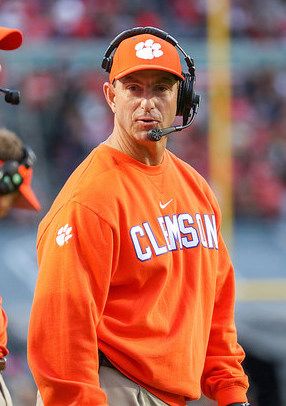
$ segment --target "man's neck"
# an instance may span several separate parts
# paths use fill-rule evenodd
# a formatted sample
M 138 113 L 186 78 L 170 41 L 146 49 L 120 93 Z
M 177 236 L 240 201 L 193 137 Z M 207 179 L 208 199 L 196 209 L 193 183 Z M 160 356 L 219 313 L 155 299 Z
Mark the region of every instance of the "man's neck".
M 109 146 L 122 152 L 141 162 L 146 165 L 153 166 L 161 164 L 163 160 L 164 153 L 166 146 L 166 139 L 163 139 L 158 142 L 148 141 L 140 143 L 135 141 L 130 142 L 119 137 L 113 132 L 106 140 L 104 144 Z

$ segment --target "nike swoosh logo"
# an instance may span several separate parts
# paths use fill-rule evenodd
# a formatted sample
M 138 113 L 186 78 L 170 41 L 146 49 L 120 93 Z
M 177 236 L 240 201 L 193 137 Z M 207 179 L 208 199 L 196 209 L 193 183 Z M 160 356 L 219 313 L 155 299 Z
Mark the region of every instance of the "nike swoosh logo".
M 160 201 L 159 204 L 161 209 L 165 209 L 173 200 L 173 198 L 171 199 L 167 202 L 164 204 Z

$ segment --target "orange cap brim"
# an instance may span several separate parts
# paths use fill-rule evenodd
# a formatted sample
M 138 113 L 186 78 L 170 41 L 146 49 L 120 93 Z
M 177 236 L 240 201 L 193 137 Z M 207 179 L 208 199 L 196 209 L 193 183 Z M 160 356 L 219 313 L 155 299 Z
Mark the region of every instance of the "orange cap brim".
M 16 208 L 20 208 L 24 209 L 40 211 L 41 209 L 41 205 L 35 194 L 30 186 L 22 184 L 19 189 L 20 193 L 20 194 L 18 198 L 13 206 Z
M 11 50 L 16 49 L 20 47 L 23 41 L 23 36 L 21 31 L 20 30 L 6 27 L 0 26 L 0 49 L 5 50 Z
M 134 66 L 131 68 L 127 69 L 114 77 L 114 79 L 119 79 L 127 75 L 137 71 L 146 70 L 156 70 L 165 71 L 169 73 L 173 74 L 179 78 L 183 80 L 185 80 L 185 77 L 181 74 L 174 70 L 163 66 L 157 65 L 149 65 L 143 64 L 145 65 L 138 65 Z
M 22 175 L 23 179 L 23 183 L 20 185 L 19 190 L 19 197 L 18 197 L 12 207 L 39 211 L 41 210 L 41 205 L 38 199 L 33 191 L 31 186 L 32 174 L 32 168 L 19 167 L 19 173 Z

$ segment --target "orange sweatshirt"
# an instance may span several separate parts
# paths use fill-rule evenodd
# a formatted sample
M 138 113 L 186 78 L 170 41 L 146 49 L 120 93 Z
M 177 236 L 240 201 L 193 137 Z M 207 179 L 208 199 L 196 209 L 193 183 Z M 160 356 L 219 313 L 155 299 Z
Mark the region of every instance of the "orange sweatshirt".
M 2 307 L 2 299 L 0 296 L 0 358 L 1 358 L 5 357 L 8 353 L 8 350 L 6 346 L 7 344 L 7 316 L 3 308 Z
M 30 367 L 46 406 L 69 405 L 107 405 L 106 397 L 98 382 L 98 346 L 122 373 L 145 388 L 168 404 L 174 406 L 185 405 L 186 400 L 199 398 L 202 390 L 210 398 L 217 399 L 220 406 L 239 401 L 246 401 L 247 379 L 240 365 L 245 353 L 238 344 L 233 317 L 234 299 L 234 271 L 220 233 L 221 214 L 214 196 L 204 179 L 190 166 L 166 150 L 162 165 L 147 166 L 114 149 L 102 144 L 93 151 L 70 177 L 39 227 L 37 247 L 38 251 L 39 273 L 31 314 L 28 342 L 28 358 Z

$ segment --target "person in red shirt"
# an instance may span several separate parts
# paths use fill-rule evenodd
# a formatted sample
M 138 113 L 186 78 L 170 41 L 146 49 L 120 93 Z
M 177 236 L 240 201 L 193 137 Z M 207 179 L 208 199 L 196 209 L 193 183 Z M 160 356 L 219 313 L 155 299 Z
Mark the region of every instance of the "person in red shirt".
M 167 149 L 167 135 L 190 125 L 197 111 L 199 99 L 194 90 L 195 70 L 193 61 L 170 35 L 154 27 L 138 27 L 123 32 L 112 41 L 104 56 L 102 66 L 109 74 L 109 81 L 104 83 L 103 89 L 106 100 L 114 115 L 114 129 L 105 141 L 91 152 L 70 177 L 39 226 L 37 244 L 39 271 L 31 313 L 28 337 L 28 362 L 39 391 L 37 405 L 54 406 L 72 405 L 115 406 L 164 405 L 181 406 L 200 397 L 202 392 L 221 406 L 247 404 L 248 379 L 243 370 L 244 351 L 238 343 L 234 317 L 235 288 L 234 271 L 221 231 L 221 212 L 213 191 L 196 170 Z M 189 72 L 183 72 L 178 51 L 183 52 Z M 172 126 L 176 115 L 183 117 L 183 126 Z
M 31 187 L 32 175 L 32 166 L 34 159 L 34 155 L 31 149 L 27 149 L 21 140 L 15 133 L 4 128 L 0 128 L 0 219 L 7 217 L 12 209 L 16 208 L 31 209 L 38 211 L 41 207 L 39 202 Z M 7 316 L 2 306 L 2 299 L 0 296 L 0 388 L 0 405 L 12 405 L 11 397 L 5 384 L 1 373 L 5 370 L 6 358 L 9 352 L 7 346 Z

